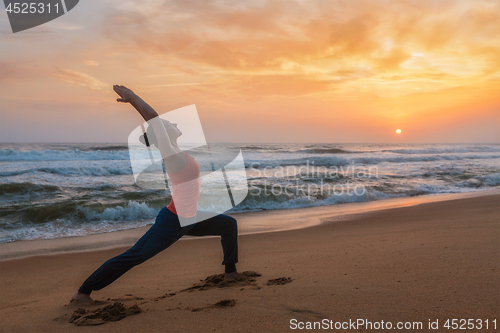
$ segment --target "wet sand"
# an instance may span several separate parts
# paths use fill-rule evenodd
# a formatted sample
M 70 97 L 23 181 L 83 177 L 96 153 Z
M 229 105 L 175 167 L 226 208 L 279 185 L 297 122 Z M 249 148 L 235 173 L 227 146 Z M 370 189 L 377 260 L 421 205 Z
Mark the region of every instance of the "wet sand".
M 500 194 L 420 204 L 332 218 L 321 216 L 323 224 L 303 229 L 240 236 L 238 270 L 255 272 L 245 281 L 221 284 L 216 274 L 223 272 L 221 242 L 216 238 L 203 238 L 179 242 L 145 263 L 131 270 L 110 286 L 92 294 L 97 303 L 90 305 L 69 302 L 71 296 L 86 277 L 105 260 L 124 251 L 123 247 L 103 250 L 38 256 L 0 262 L 0 277 L 2 284 L 0 299 L 0 332 L 291 332 L 291 319 L 295 323 L 319 322 L 325 319 L 340 323 L 362 319 L 374 322 L 422 322 L 423 328 L 415 331 L 429 331 L 427 322 L 439 320 L 439 329 L 434 332 L 451 332 L 443 327 L 446 319 L 476 319 L 489 320 L 490 329 L 495 318 L 499 330 L 500 293 Z M 300 218 L 304 210 L 296 210 L 296 218 Z M 356 331 L 372 331 L 361 325 Z

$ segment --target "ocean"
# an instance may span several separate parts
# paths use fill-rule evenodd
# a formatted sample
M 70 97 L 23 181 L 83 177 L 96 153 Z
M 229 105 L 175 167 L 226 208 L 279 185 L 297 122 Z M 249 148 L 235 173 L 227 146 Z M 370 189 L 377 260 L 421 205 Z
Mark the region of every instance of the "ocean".
M 363 202 L 389 198 L 478 191 L 500 188 L 500 144 L 283 144 L 217 143 L 209 145 L 212 152 L 223 152 L 228 156 L 233 156 L 241 150 L 244 158 L 249 192 L 244 200 L 227 213 L 235 214 L 252 211 L 288 209 L 329 205 L 342 205 L 354 202 Z M 134 228 L 152 224 L 159 210 L 170 202 L 169 188 L 144 188 L 135 183 L 127 144 L 107 143 L 0 143 L 0 242 L 82 236 Z M 205 155 L 198 155 L 195 148 L 190 154 L 202 164 Z

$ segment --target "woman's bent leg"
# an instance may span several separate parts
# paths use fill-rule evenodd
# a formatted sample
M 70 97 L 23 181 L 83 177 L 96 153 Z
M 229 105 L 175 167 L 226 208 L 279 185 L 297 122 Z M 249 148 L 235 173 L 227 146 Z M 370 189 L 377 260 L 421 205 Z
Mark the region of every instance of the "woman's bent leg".
M 221 236 L 221 240 L 224 256 L 222 264 L 226 266 L 226 273 L 230 273 L 236 271 L 235 265 L 238 261 L 238 248 L 237 235 L 238 237 L 237 223 L 236 219 L 227 215 L 221 214 L 197 223 L 188 231 L 187 235 L 198 236 L 218 235 Z
M 92 274 L 88 277 L 79 289 L 79 292 L 88 295 L 94 290 L 99 290 L 109 285 L 133 267 L 144 262 L 170 246 L 188 231 L 180 226 L 175 214 L 168 212 L 162 210 L 158 216 L 156 222 L 137 242 L 133 247 L 121 254 L 115 257 L 110 259 L 103 264 Z

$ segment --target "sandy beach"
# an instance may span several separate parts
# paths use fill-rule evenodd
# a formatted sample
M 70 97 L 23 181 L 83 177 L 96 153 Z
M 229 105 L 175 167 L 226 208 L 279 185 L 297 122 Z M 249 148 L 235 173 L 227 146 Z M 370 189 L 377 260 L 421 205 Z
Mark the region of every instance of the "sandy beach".
M 499 327 L 500 299 L 500 195 L 492 195 L 424 203 L 416 205 L 366 212 L 342 218 L 323 218 L 322 224 L 302 229 L 239 236 L 239 271 L 257 272 L 246 281 L 221 285 L 213 277 L 211 283 L 202 279 L 223 272 L 221 242 L 216 238 L 203 238 L 178 242 L 149 261 L 131 270 L 110 286 L 92 294 L 97 304 L 88 305 L 70 302 L 71 296 L 85 278 L 105 260 L 124 251 L 124 247 L 92 251 L 28 257 L 0 262 L 2 287 L 0 301 L 0 332 L 286 332 L 316 322 L 332 325 L 327 330 L 335 331 L 335 324 L 364 320 L 376 324 L 391 322 L 393 331 L 429 331 L 429 320 L 438 324 L 436 332 L 451 332 L 444 325 L 448 319 L 474 319 L 475 329 L 482 322 L 482 331 L 494 331 L 494 320 Z M 88 315 L 116 302 L 122 303 L 129 316 L 117 321 L 106 321 Z M 395 329 L 398 322 L 422 323 L 421 329 Z M 375 331 L 364 325 L 348 330 Z M 80 314 L 72 317 L 78 309 Z

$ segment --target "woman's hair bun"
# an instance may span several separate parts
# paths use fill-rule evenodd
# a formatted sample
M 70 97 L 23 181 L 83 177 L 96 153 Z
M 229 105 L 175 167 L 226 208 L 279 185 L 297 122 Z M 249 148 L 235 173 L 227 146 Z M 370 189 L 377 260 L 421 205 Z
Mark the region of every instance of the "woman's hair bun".
M 139 137 L 139 141 L 143 144 L 149 147 L 150 146 L 152 145 L 157 146 L 157 142 L 155 134 L 153 129 L 152 126 L 149 126 L 146 132 L 147 133 L 145 133 Z

